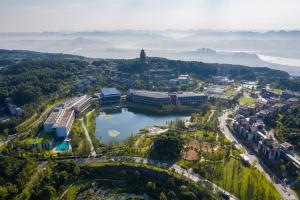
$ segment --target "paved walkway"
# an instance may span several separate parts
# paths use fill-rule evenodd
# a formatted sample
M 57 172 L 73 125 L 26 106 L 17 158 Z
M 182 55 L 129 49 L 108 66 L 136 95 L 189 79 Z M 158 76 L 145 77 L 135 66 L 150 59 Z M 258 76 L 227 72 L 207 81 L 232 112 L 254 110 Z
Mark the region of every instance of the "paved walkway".
M 164 162 L 159 161 L 141 157 L 120 156 L 114 156 L 104 160 L 96 158 L 97 159 L 86 161 L 88 162 L 84 161 L 84 163 L 91 162 L 103 162 L 107 161 L 114 162 L 118 162 L 126 160 L 128 162 L 140 163 L 150 165 L 156 166 L 160 166 L 166 168 L 171 171 L 174 171 L 189 179 L 194 182 L 198 183 L 199 182 L 205 184 L 210 184 L 215 192 L 222 193 L 226 194 L 231 200 L 237 200 L 239 199 L 232 194 L 226 191 L 220 187 L 206 179 L 198 174 L 188 170 L 184 169 L 181 167 L 175 164 Z
M 91 156 L 95 157 L 97 156 L 96 152 L 94 148 L 94 146 L 91 139 L 86 126 L 82 117 L 80 120 L 82 124 L 83 130 L 84 128 L 84 133 L 87 139 L 90 144 L 91 149 L 90 154 Z

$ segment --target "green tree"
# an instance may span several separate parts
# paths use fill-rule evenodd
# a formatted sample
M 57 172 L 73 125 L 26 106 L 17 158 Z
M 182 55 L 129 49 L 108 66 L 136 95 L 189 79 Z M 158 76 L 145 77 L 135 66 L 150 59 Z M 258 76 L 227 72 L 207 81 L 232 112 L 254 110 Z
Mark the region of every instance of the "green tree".
M 176 197 L 176 193 L 174 191 L 170 190 L 167 195 L 169 200 L 176 200 L 177 198 Z
M 178 135 L 174 133 L 169 133 L 158 136 L 154 141 L 152 147 L 150 151 L 150 156 L 159 159 L 166 159 L 168 160 L 177 159 L 179 156 L 183 146 L 183 143 L 179 136 L 180 135 Z
M 160 200 L 168 200 L 167 197 L 164 192 L 161 192 L 160 195 Z
M 6 199 L 8 196 L 8 192 L 5 186 L 0 186 L 0 199 Z

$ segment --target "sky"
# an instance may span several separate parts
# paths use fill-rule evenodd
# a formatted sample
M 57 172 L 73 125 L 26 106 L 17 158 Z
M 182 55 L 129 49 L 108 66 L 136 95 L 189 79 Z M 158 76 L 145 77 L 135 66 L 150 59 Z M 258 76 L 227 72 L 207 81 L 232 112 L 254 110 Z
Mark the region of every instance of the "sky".
M 300 0 L 0 0 L 0 32 L 30 32 L 53 31 L 82 31 L 105 30 L 128 29 L 150 30 L 181 29 L 188 29 L 257 30 L 300 30 Z

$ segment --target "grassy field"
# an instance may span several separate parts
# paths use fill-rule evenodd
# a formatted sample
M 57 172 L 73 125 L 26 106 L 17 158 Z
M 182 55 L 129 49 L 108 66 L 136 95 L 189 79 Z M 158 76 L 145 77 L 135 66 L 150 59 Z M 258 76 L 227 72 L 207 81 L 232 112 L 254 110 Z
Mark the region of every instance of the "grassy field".
M 247 167 L 242 164 L 241 161 L 231 158 L 230 160 L 215 164 L 213 167 L 215 171 L 219 171 L 222 176 L 219 177 L 215 176 L 212 179 L 212 181 L 222 187 L 226 190 L 234 194 L 241 199 L 281 199 L 279 194 L 271 183 L 267 179 L 263 174 L 256 169 L 251 167 Z
M 255 99 L 254 99 L 250 97 L 242 97 L 238 100 L 240 104 L 244 104 L 249 105 L 254 104 L 256 102 Z
M 84 134 L 84 131 L 80 121 L 77 118 L 73 123 L 70 135 L 72 148 L 73 150 L 76 154 L 85 155 L 89 154 L 90 150 L 90 145 L 86 138 Z
M 231 85 L 224 93 L 224 97 L 229 97 L 227 98 L 232 97 L 236 94 L 237 88 L 237 87 L 233 85 Z
M 40 117 L 44 115 L 48 112 L 54 107 L 60 104 L 65 100 L 63 99 L 59 99 L 52 103 L 48 104 L 45 106 L 45 110 L 40 114 L 38 114 L 36 113 L 31 116 L 33 117 L 31 117 L 16 127 L 16 129 L 19 133 L 20 132 L 24 131 L 32 127 L 39 118 Z
M 273 92 L 276 94 L 281 95 L 284 91 L 280 89 L 274 89 L 276 88 L 272 89 L 272 93 Z

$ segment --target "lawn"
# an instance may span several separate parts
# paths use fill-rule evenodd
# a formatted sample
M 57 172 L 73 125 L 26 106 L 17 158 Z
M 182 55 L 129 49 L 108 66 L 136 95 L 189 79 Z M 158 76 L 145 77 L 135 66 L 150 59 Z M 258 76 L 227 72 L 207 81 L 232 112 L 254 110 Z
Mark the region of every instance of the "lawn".
M 276 190 L 273 185 L 266 177 L 266 176 L 255 168 L 246 166 L 240 160 L 231 157 L 220 162 L 205 162 L 199 163 L 199 161 L 190 161 L 182 159 L 176 163 L 178 165 L 186 169 L 192 168 L 194 172 L 199 174 L 209 180 L 231 193 L 237 197 L 242 200 L 255 199 L 259 200 L 261 199 L 276 200 L 282 199 L 280 195 Z
M 19 132 L 25 131 L 35 125 L 36 121 L 48 112 L 54 107 L 62 103 L 65 99 L 59 99 L 51 103 L 46 104 L 45 109 L 42 113 L 34 113 L 31 117 L 20 124 L 16 127 L 16 130 Z
M 224 96 L 227 97 L 231 97 L 235 95 L 237 91 L 237 87 L 232 85 L 233 86 L 231 86 L 225 91 Z
M 239 103 L 242 104 L 250 105 L 255 103 L 256 101 L 256 100 L 250 97 L 242 97 L 239 99 Z
M 214 171 L 219 171 L 221 176 L 213 176 L 212 178 L 213 182 L 217 184 L 226 190 L 234 194 L 241 199 L 281 199 L 279 194 L 274 187 L 271 182 L 269 182 L 265 176 L 255 168 L 245 166 L 238 160 L 232 158 L 230 160 L 215 164 L 213 167 Z
M 272 89 L 272 92 L 279 95 L 283 95 L 282 94 L 284 91 L 280 89 L 274 89 L 276 88 Z

